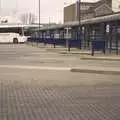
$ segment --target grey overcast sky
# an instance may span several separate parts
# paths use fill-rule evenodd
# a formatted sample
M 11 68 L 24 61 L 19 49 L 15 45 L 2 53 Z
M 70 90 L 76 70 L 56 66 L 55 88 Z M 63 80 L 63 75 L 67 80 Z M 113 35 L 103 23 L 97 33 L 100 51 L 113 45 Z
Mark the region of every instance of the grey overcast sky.
M 62 22 L 63 20 L 63 11 L 64 3 L 67 3 L 68 4 L 77 0 L 40 0 L 41 2 L 41 21 L 44 22 Z M 0 0 L 1 1 L 1 5 L 2 11 L 18 11 L 20 13 L 32 12 L 33 13 L 37 16 L 38 16 L 38 0 Z M 84 1 L 88 1 L 92 2 L 95 1 L 99 1 L 97 0 L 82 0 Z

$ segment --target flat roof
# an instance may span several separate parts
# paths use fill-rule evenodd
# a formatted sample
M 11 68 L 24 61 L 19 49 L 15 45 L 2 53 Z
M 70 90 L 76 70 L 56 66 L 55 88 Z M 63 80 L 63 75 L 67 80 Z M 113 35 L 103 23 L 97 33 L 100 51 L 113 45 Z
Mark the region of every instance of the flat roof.
M 81 25 L 90 24 L 100 23 L 104 22 L 105 23 L 106 22 L 120 20 L 120 13 L 114 13 L 114 14 L 103 16 L 97 17 L 90 19 L 83 20 L 81 21 Z M 79 25 L 79 21 L 73 21 L 75 22 L 70 22 L 63 24 L 59 25 L 55 25 L 48 27 L 41 28 L 40 30 L 47 30 L 58 29 L 66 27 L 78 26 Z
M 31 24 L 32 25 L 24 24 L 13 24 L 15 23 L 11 24 L 9 24 L 3 23 L 5 24 L 0 24 L 0 28 L 19 28 L 26 27 L 24 28 L 34 27 L 32 28 L 36 27 L 39 27 L 39 25 Z

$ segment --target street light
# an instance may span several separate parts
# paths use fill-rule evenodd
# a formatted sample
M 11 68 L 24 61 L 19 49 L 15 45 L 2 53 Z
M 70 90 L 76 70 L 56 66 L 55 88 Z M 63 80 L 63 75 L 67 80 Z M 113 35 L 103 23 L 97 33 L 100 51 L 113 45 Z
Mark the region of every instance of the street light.
M 40 36 L 40 23 L 41 25 L 40 16 L 40 0 L 39 1 L 39 7 L 38 5 L 39 9 L 39 38 Z
M 78 17 L 79 25 L 79 31 L 81 31 L 81 27 L 80 29 L 81 25 L 81 4 L 80 6 L 81 0 L 77 1 L 79 2 L 78 5 L 78 10 L 79 8 L 78 13 L 78 15 L 79 19 Z
M 78 3 L 78 9 L 77 7 L 78 15 L 78 20 L 79 24 L 78 31 L 78 38 L 81 42 L 80 38 L 81 32 L 81 4 L 80 6 L 81 0 L 79 0 Z M 80 48 L 81 50 L 81 46 L 80 44 Z

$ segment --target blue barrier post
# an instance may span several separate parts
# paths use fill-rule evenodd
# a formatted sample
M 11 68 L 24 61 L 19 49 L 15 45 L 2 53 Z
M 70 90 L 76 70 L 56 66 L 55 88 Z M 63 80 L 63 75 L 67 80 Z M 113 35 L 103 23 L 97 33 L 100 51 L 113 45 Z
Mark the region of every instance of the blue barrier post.
M 81 32 L 79 30 L 77 33 L 77 41 L 80 41 L 81 43 Z M 81 49 L 82 45 L 83 44 L 80 44 L 79 49 Z
M 117 32 L 116 37 L 116 53 L 118 56 L 119 52 L 119 41 L 118 43 L 119 39 L 119 34 Z
M 53 42 L 54 40 L 53 44 L 54 48 L 56 48 L 55 39 L 53 37 Z

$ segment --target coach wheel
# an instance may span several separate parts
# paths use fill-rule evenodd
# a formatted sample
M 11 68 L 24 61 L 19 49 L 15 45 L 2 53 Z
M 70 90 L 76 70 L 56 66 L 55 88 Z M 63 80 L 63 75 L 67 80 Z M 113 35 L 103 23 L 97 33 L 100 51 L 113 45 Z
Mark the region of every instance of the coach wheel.
M 17 38 L 13 38 L 13 42 L 14 44 L 18 44 L 18 39 Z

